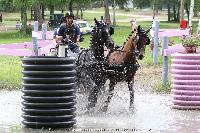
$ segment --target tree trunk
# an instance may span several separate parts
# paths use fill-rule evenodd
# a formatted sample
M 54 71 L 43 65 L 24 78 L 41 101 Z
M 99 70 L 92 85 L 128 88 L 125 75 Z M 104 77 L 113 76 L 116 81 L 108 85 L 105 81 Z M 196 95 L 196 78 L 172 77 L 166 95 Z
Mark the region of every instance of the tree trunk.
M 76 15 L 76 19 L 79 19 L 79 13 L 80 7 L 81 6 L 77 5 L 77 10 Z
M 44 9 L 45 7 L 42 3 L 41 7 L 42 13 L 42 18 L 44 21 Z
M 189 23 L 189 9 L 187 3 L 185 6 L 186 8 L 187 20 Z
M 156 6 L 155 10 L 156 8 L 156 14 L 158 14 L 159 8 L 158 4 L 157 2 L 155 8 Z
M 194 17 L 198 17 L 198 10 L 194 10 Z
M 21 22 L 23 18 L 23 8 L 21 6 Z
M 31 20 L 33 20 L 33 6 L 31 6 Z
M 180 21 L 183 20 L 184 20 L 184 0 L 181 0 L 180 15 Z
M 141 5 L 140 3 L 139 8 L 142 9 L 142 4 Z M 124 5 L 123 8 L 124 10 Z
M 35 5 L 34 8 L 34 21 L 38 21 L 38 18 L 37 15 L 38 17 L 37 13 L 37 9 Z
M 168 8 L 168 21 L 170 21 L 170 2 L 169 1 L 167 6 Z
M 180 3 L 178 3 L 177 12 L 177 21 L 180 20 Z
M 190 7 L 190 11 L 189 20 L 190 34 L 192 34 L 192 22 L 193 16 L 194 12 L 193 14 L 194 6 L 194 0 L 191 0 Z
M 83 9 L 81 7 L 81 19 L 83 19 Z
M 70 0 L 69 5 L 68 11 L 69 10 L 71 12 L 73 12 L 72 8 L 73 4 L 72 0 Z
M 39 4 L 36 4 L 34 7 L 34 21 L 38 21 L 39 25 L 39 29 L 41 29 L 41 26 L 43 22 L 42 17 L 41 9 Z
M 54 13 L 54 5 L 50 5 L 49 9 L 50 11 L 50 15 L 53 15 Z
M 114 0 L 113 7 L 113 25 L 115 26 L 116 25 L 115 12 L 115 8 L 116 4 L 115 6 L 115 0 Z
M 104 0 L 104 5 L 105 13 L 104 17 L 105 15 L 104 20 L 107 24 L 109 24 L 111 23 L 110 19 L 109 8 L 109 0 Z
M 92 4 L 91 0 L 90 1 L 90 9 L 92 9 Z
M 23 4 L 21 8 L 21 13 L 22 17 L 21 15 L 22 21 L 21 19 L 22 23 L 22 27 L 21 32 L 22 30 L 23 35 L 26 35 L 27 31 L 27 13 L 26 9 L 27 11 L 27 6 L 25 1 L 27 0 L 23 0 L 23 2 L 22 0 Z
M 174 21 L 176 21 L 176 5 L 174 3 L 173 7 L 173 11 Z

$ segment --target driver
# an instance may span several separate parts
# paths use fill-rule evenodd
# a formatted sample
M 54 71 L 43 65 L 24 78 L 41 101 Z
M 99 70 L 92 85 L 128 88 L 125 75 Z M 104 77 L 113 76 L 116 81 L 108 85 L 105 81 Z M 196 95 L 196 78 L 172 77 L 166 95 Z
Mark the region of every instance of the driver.
M 60 41 L 64 41 L 67 42 L 69 47 L 71 51 L 78 53 L 79 52 L 80 38 L 81 33 L 80 30 L 79 26 L 77 25 L 73 22 L 74 18 L 74 14 L 70 11 L 66 13 L 65 18 L 66 24 L 62 25 L 61 26 L 58 31 L 58 35 L 56 37 L 56 42 Z

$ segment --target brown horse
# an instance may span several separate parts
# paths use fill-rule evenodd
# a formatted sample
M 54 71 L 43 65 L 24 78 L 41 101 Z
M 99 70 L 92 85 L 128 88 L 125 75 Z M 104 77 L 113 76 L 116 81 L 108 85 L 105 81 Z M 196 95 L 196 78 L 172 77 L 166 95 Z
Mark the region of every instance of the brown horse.
M 129 37 L 127 41 L 127 43 L 126 41 L 121 49 L 122 50 L 113 50 L 115 51 L 109 53 L 107 59 L 108 66 L 106 67 L 105 68 L 106 74 L 106 78 L 110 80 L 109 89 L 109 94 L 104 106 L 102 109 L 105 113 L 106 112 L 111 99 L 113 95 L 114 86 L 118 83 L 117 82 L 125 81 L 128 83 L 128 87 L 130 92 L 130 109 L 133 109 L 134 97 L 134 92 L 133 88 L 134 76 L 139 66 L 138 61 L 137 63 L 137 58 L 141 60 L 144 58 L 146 44 L 147 46 L 150 42 L 148 37 L 147 34 L 150 31 L 145 31 L 139 26 L 135 29 Z
M 128 82 L 128 86 L 130 93 L 130 109 L 134 108 L 133 107 L 134 97 L 133 83 L 135 74 L 139 66 L 138 61 L 137 63 L 137 58 L 141 60 L 143 59 L 145 51 L 145 47 L 150 43 L 147 33 L 150 31 L 144 31 L 139 25 L 132 33 L 124 44 L 121 50 L 110 50 L 109 54 L 108 54 L 105 62 L 103 67 L 102 68 L 104 72 L 104 77 L 100 78 L 105 79 L 104 82 L 105 84 L 106 79 L 110 79 L 109 90 L 109 95 L 102 110 L 102 111 L 106 112 L 111 99 L 113 95 L 114 86 L 119 82 L 124 81 Z M 89 105 L 93 105 L 87 107 L 94 107 L 94 105 L 97 101 L 98 90 L 94 90 L 91 92 L 89 97 L 93 97 L 93 103 L 89 102 Z

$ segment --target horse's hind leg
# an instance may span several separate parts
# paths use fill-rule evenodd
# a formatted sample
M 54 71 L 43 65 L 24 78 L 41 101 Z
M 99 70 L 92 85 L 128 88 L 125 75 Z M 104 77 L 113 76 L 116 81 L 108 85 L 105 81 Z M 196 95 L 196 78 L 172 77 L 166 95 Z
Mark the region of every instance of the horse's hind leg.
M 129 81 L 128 83 L 128 87 L 130 92 L 130 109 L 133 109 L 134 107 L 134 92 L 133 85 L 133 81 Z
M 117 82 L 115 82 L 111 80 L 110 79 L 109 90 L 109 94 L 107 100 L 106 99 L 105 104 L 103 108 L 102 109 L 103 112 L 106 112 L 108 108 L 108 106 L 110 102 L 112 97 L 113 97 L 114 87 L 116 83 Z

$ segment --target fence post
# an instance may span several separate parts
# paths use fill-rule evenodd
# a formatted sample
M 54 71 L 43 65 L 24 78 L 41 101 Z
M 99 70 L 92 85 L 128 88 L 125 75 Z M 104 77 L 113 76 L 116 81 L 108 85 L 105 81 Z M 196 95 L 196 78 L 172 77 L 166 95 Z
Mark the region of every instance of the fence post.
M 199 17 L 199 21 L 197 29 L 197 34 L 200 34 L 200 19 Z
M 162 49 L 163 63 L 162 78 L 162 83 L 163 85 L 167 85 L 168 79 L 168 56 L 164 56 L 163 53 L 164 53 L 164 49 L 167 49 L 168 47 L 168 41 L 169 43 L 168 38 L 167 36 L 164 36 L 163 39 Z
M 34 21 L 34 31 L 37 32 L 38 32 L 38 21 Z
M 45 24 L 42 24 L 42 39 L 45 40 L 46 40 L 47 27 L 47 24 L 43 23 Z
M 158 64 L 158 43 L 159 43 L 158 39 L 159 25 L 159 21 L 154 20 L 152 26 L 154 33 L 154 39 L 153 43 L 154 41 L 153 54 L 153 60 L 154 64 Z
M 33 54 L 34 56 L 38 56 L 38 42 L 36 41 L 38 41 L 37 37 L 32 37 L 33 43 Z

